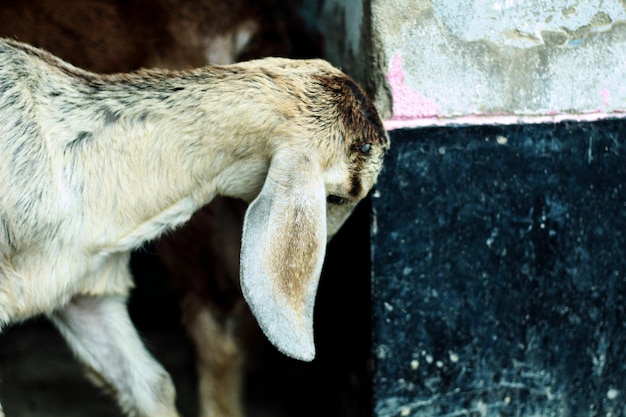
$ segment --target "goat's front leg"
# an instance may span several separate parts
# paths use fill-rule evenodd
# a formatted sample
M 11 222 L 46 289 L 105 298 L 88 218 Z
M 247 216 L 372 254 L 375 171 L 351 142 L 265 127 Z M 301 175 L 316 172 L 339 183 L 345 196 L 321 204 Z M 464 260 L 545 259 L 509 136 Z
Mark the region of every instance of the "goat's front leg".
M 101 297 L 81 296 L 75 298 L 63 309 L 49 316 L 68 343 L 75 354 L 88 368 L 95 380 L 111 390 L 123 410 L 128 416 L 139 417 L 175 417 L 179 416 L 175 408 L 175 390 L 169 375 L 148 352 L 141 341 L 129 317 L 126 304 L 126 296 L 107 296 Z

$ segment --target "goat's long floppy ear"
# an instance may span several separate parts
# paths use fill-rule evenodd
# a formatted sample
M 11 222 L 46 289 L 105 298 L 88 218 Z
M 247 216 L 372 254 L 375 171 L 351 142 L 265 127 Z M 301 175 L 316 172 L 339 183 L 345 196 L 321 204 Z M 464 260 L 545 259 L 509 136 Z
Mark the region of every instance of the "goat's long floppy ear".
M 313 332 L 313 306 L 326 247 L 326 193 L 321 170 L 317 162 L 305 156 L 285 153 L 273 157 L 268 174 L 260 194 L 249 206 L 244 223 L 241 257 L 241 283 L 243 294 L 263 331 L 270 341 L 283 353 L 297 359 L 311 361 L 315 355 Z

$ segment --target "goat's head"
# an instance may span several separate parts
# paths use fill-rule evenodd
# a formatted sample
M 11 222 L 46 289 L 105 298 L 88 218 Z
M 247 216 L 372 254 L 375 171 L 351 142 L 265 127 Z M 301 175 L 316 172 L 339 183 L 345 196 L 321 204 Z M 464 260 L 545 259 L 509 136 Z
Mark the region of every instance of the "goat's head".
M 343 223 L 354 207 L 371 189 L 381 168 L 384 154 L 389 145 L 387 136 L 375 107 L 358 85 L 337 70 L 330 70 L 324 66 L 325 71 L 312 77 L 312 86 L 307 93 L 311 101 L 303 105 L 300 111 L 306 114 L 305 120 L 289 124 L 289 133 L 277 129 L 277 139 L 270 145 L 273 149 L 270 167 L 261 192 L 249 207 L 244 224 L 241 260 L 241 281 L 243 293 L 266 336 L 278 349 L 287 355 L 302 360 L 312 360 L 315 355 L 313 336 L 313 307 L 327 242 Z

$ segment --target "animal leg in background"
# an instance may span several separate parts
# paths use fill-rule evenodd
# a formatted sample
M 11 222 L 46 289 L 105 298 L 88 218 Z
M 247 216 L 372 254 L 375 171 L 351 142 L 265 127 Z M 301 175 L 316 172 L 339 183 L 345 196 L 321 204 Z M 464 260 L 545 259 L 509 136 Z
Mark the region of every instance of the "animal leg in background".
M 239 417 L 243 415 L 242 404 L 244 369 L 246 354 L 242 338 L 250 338 L 250 334 L 262 335 L 241 295 L 239 283 L 239 257 L 243 218 L 247 205 L 242 201 L 230 198 L 219 197 L 193 215 L 185 225 L 161 237 L 154 245 L 159 257 L 170 277 L 170 281 L 178 294 L 182 317 L 182 323 L 195 349 L 198 384 L 199 412 L 200 417 Z M 254 324 L 245 328 L 245 322 Z
M 140 417 L 179 417 L 175 404 L 175 390 L 169 375 L 146 350 L 128 316 L 125 296 L 96 297 L 77 296 L 65 307 L 49 316 L 68 343 L 73 352 L 89 370 L 95 382 L 111 390 L 124 412 L 129 415 Z
M 239 341 L 234 333 L 236 329 L 228 323 L 219 323 L 216 316 L 206 305 L 200 307 L 196 312 L 185 324 L 187 332 L 196 349 L 196 367 L 198 380 L 199 412 L 200 417 L 226 416 L 231 417 L 244 417 L 242 395 L 244 355 L 241 349 Z

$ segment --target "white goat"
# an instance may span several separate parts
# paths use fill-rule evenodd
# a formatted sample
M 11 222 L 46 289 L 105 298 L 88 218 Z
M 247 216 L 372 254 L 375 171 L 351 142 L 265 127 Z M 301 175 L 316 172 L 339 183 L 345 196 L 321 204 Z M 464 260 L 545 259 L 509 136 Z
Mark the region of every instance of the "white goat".
M 123 0 L 28 0 L 2 0 L 0 4 L 0 37 L 9 37 L 40 47 L 81 68 L 100 73 L 126 72 L 156 66 L 169 69 L 184 69 L 212 64 L 230 64 L 242 60 L 272 55 L 287 56 L 291 48 L 285 25 L 273 0 Z M 242 228 L 246 206 L 242 201 L 218 196 L 207 205 L 197 211 L 187 223 L 155 241 L 154 245 L 179 302 L 182 324 L 195 350 L 199 417 L 240 417 L 244 416 L 242 396 L 247 355 L 253 347 L 243 341 L 256 339 L 258 331 L 240 293 L 239 276 L 239 257 Z
M 241 260 L 241 282 L 244 295 L 267 337 L 285 354 L 308 361 L 314 357 L 312 322 L 313 303 L 328 234 L 334 233 L 358 201 L 365 196 L 376 180 L 389 141 L 373 104 L 351 79 L 322 60 L 264 59 L 243 64 L 176 72 L 156 70 L 120 75 L 96 75 L 74 67 L 40 50 L 15 41 L 0 40 L 0 157 L 4 159 L 0 167 L 0 321 L 3 326 L 43 313 L 51 318 L 80 360 L 114 393 L 124 412 L 134 416 L 176 416 L 172 381 L 163 368 L 147 353 L 129 319 L 125 303 L 132 282 L 128 267 L 129 251 L 188 219 L 192 213 L 218 195 L 232 196 L 250 202 L 244 225 Z

